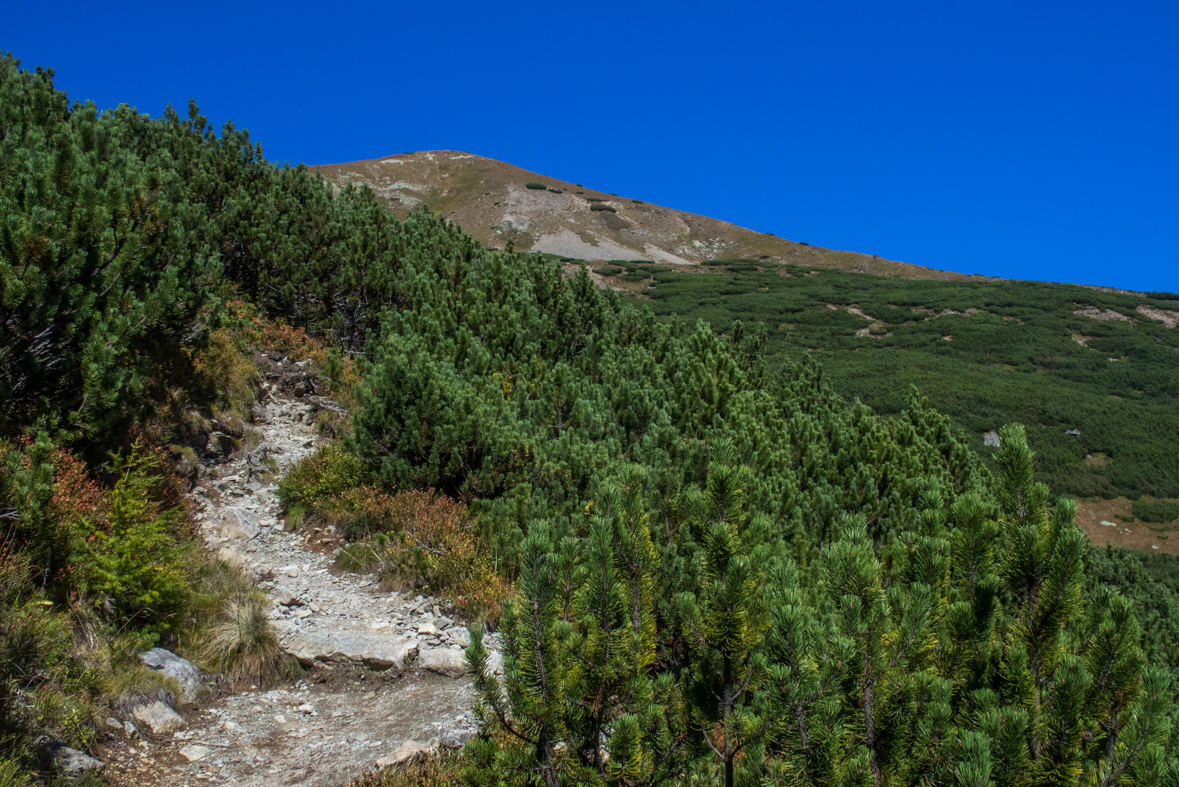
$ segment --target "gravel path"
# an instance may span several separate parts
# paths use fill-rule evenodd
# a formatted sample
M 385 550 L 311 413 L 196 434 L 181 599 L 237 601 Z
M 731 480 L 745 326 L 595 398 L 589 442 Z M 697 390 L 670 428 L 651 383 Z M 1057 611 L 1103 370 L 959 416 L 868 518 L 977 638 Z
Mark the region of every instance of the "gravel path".
M 273 457 L 281 472 L 314 450 L 317 440 L 313 424 L 316 406 L 311 400 L 275 399 L 255 413 L 264 443 L 246 455 L 210 471 L 207 484 L 193 492 L 194 511 L 206 546 L 260 576 L 275 605 L 271 614 L 285 650 L 298 658 L 309 670 L 294 686 L 224 697 L 202 707 L 184 709 L 186 728 L 169 736 L 142 733 L 104 753 L 112 782 L 126 784 L 194 785 L 202 782 L 241 785 L 342 785 L 371 769 L 408 740 L 430 747 L 462 745 L 476 725 L 470 712 L 472 691 L 462 665 L 462 648 L 469 640 L 469 631 L 445 617 L 434 598 L 376 591 L 370 578 L 335 571 L 331 557 L 311 551 L 303 535 L 284 531 L 275 485 L 258 479 L 260 456 Z

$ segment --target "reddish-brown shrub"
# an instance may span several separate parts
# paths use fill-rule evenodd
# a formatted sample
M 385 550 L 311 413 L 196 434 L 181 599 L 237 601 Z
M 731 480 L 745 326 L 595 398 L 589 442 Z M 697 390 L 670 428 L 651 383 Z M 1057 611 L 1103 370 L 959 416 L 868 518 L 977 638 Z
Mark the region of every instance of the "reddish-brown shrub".
M 361 486 L 338 495 L 325 502 L 319 510 L 320 515 L 346 532 L 370 534 L 361 542 L 347 547 L 340 558 L 358 568 L 376 568 L 388 585 L 425 590 L 448 598 L 473 618 L 496 617 L 508 589 L 478 545 L 476 521 L 466 505 L 429 491 L 408 491 L 390 495 L 372 487 Z

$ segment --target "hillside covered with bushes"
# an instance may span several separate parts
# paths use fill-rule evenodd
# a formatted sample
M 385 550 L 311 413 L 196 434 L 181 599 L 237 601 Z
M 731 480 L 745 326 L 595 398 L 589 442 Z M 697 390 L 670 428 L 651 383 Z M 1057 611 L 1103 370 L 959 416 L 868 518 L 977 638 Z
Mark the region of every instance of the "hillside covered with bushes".
M 1177 784 L 1179 735 L 1172 735 L 1177 633 L 1174 562 L 1147 566 L 1126 553 L 1093 551 L 1073 522 L 1075 504 L 1036 482 L 1025 429 L 1005 426 L 996 458 L 974 452 L 920 391 L 907 389 L 896 414 L 882 415 L 834 390 L 827 358 L 772 359 L 762 326 L 669 322 L 545 256 L 492 252 L 427 209 L 392 217 L 367 189 L 333 189 L 302 167 L 277 167 L 233 124 L 213 131 L 195 107 L 157 117 L 69 102 L 46 71 L 28 72 L 10 57 L 0 61 L 0 198 L 5 220 L 0 246 L 1 521 L 0 718 L 4 779 L 29 783 L 39 735 L 92 747 L 101 707 L 160 689 L 129 680 L 137 647 L 154 642 L 194 653 L 227 610 L 249 609 L 253 582 L 207 556 L 188 530 L 168 457 L 199 441 L 201 418 L 240 419 L 252 399 L 248 351 L 276 335 L 316 343 L 321 374 L 350 410 L 339 441 L 298 466 L 279 488 L 289 514 L 337 522 L 349 538 L 339 560 L 447 596 L 471 619 L 499 629 L 505 642 L 504 681 L 487 678 L 478 628 L 466 656 L 478 690 L 481 733 L 436 778 L 471 784 L 1046 784 Z M 283 666 L 262 635 L 241 645 L 240 664 Z
M 983 435 L 1008 422 L 1026 423 L 1037 454 L 1037 476 L 1057 493 L 1081 496 L 1179 497 L 1179 459 L 1173 449 L 1179 436 L 1179 419 L 1173 402 L 1179 395 L 1179 299 L 1170 293 L 1122 293 L 1066 284 L 1008 281 L 909 281 L 810 267 L 770 265 L 760 259 L 705 263 L 703 272 L 633 264 L 599 268 L 609 283 L 633 280 L 651 285 L 641 291 L 655 313 L 692 323 L 701 318 L 723 332 L 737 320 L 764 324 L 766 348 L 771 364 L 796 362 L 807 352 L 822 360 L 834 390 L 889 414 L 902 411 L 909 386 L 914 384 L 960 429 L 974 448 L 983 449 Z

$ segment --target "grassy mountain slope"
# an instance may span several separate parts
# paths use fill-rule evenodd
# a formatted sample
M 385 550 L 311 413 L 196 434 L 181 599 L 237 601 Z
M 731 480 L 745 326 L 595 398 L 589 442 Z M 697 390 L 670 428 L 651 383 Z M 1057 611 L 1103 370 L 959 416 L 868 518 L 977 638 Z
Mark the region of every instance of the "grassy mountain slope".
M 930 269 L 860 253 L 819 248 L 750 230 L 718 220 L 614 195 L 536 174 L 500 161 L 455 151 L 423 151 L 365 161 L 311 167 L 334 185 L 367 185 L 400 218 L 422 203 L 459 226 L 489 248 L 503 248 L 510 239 L 516 251 L 549 252 L 563 257 L 592 260 L 644 260 L 685 266 L 709 260 L 743 257 L 913 279 L 979 280 L 983 278 Z M 545 188 L 528 188 L 542 183 Z

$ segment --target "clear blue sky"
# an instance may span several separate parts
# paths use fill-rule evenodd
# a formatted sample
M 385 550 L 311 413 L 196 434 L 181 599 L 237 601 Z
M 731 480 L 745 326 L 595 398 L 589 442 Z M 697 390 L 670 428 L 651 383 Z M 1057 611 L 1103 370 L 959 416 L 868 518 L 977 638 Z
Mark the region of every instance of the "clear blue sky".
M 59 88 L 105 107 L 125 102 L 156 115 L 170 102 L 182 109 L 192 95 L 211 119 L 246 126 L 275 161 L 334 163 L 420 149 L 458 149 L 507 161 L 550 176 L 710 216 L 796 240 L 963 272 L 1156 290 L 1179 290 L 1179 8 L 1174 2 L 744 2 L 314 3 L 84 3 L 67 0 L 50 5 L 20 2 L 7 10 L 0 46 L 31 65 L 54 66 Z

